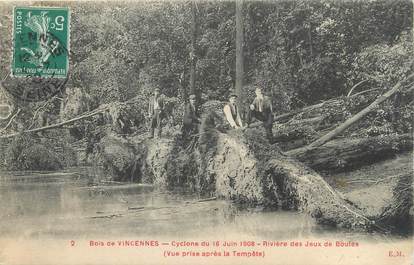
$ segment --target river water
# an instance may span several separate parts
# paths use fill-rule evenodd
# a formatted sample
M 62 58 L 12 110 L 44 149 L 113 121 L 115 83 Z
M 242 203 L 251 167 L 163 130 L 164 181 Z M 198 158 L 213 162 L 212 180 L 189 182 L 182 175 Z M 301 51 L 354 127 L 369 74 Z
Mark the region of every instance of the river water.
M 238 239 L 248 240 L 252 238 L 256 240 L 283 241 L 312 238 L 314 240 L 319 238 L 345 241 L 364 242 L 367 246 L 382 243 L 406 243 L 407 239 L 402 237 L 334 229 L 318 225 L 305 214 L 287 211 L 265 211 L 259 208 L 245 208 L 228 201 L 203 198 L 186 191 L 162 191 L 148 185 L 125 183 L 104 182 L 91 168 L 77 168 L 58 172 L 0 172 L 0 238 L 31 240 L 82 240 L 86 241 L 109 238 L 119 239 L 134 238 L 167 238 L 181 240 L 193 238 L 204 238 L 226 240 L 238 235 Z

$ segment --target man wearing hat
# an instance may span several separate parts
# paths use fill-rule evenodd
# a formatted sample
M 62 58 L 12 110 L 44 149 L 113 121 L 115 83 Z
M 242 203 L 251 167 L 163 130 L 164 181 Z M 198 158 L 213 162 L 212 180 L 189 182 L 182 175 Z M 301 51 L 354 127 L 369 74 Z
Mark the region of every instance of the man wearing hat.
M 158 131 L 157 133 L 158 139 L 159 137 L 160 139 L 162 130 L 161 123 L 163 113 L 164 105 L 163 99 L 159 89 L 155 88 L 153 96 L 150 98 L 148 115 L 150 120 L 150 134 L 149 138 L 153 138 L 154 136 L 154 131 L 156 127 Z
M 273 113 L 272 104 L 270 98 L 264 95 L 261 87 L 256 85 L 255 92 L 256 96 L 251 105 L 249 112 L 247 116 L 247 124 L 250 124 L 252 117 L 263 122 L 263 126 L 265 129 L 268 140 L 272 142 L 273 136 L 272 130 L 273 122 Z
M 189 98 L 189 103 L 186 104 L 184 112 L 182 131 L 182 134 L 184 138 L 196 133 L 197 133 L 198 129 L 198 124 L 202 123 L 201 122 L 198 116 L 196 105 L 196 96 L 192 93 Z
M 237 107 L 237 94 L 233 92 L 231 92 L 229 96 L 229 102 L 225 105 L 223 110 L 226 118 L 232 128 L 236 129 L 241 128 L 243 127 L 239 111 Z

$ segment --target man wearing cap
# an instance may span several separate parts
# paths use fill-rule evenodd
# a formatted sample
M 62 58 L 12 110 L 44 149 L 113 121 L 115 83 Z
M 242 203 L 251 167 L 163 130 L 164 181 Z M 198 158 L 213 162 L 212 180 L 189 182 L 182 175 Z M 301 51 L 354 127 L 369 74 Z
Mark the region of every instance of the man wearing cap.
M 225 105 L 223 110 L 226 118 L 232 128 L 236 129 L 241 128 L 243 127 L 239 111 L 236 104 L 237 99 L 237 95 L 233 91 L 229 96 L 229 102 Z
M 164 104 L 162 96 L 158 88 L 157 87 L 154 91 L 154 95 L 150 98 L 148 116 L 150 120 L 150 134 L 149 138 L 153 138 L 154 136 L 154 131 L 156 127 L 158 131 L 157 133 L 158 139 L 159 137 L 160 139 L 162 130 L 161 123 L 163 112 Z
M 247 124 L 250 124 L 252 117 L 263 122 L 263 126 L 265 129 L 268 140 L 272 142 L 273 135 L 272 131 L 273 121 L 273 113 L 272 104 L 270 98 L 264 95 L 261 86 L 256 86 L 255 91 L 256 96 L 255 98 L 250 106 L 249 112 L 247 116 Z
M 189 103 L 187 103 L 185 107 L 183 121 L 182 134 L 184 138 L 196 133 L 197 133 L 198 129 L 198 124 L 202 123 L 201 122 L 198 116 L 196 105 L 196 97 L 193 93 L 189 98 Z

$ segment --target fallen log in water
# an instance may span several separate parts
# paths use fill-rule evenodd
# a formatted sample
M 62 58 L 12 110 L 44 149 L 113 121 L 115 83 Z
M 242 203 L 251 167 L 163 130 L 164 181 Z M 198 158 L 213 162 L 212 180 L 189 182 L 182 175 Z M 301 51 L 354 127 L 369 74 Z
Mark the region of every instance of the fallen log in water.
M 313 148 L 301 148 L 288 151 L 287 154 L 296 158 L 317 171 L 325 171 L 336 172 L 347 171 L 364 165 L 368 165 L 394 156 L 399 153 L 400 153 L 412 150 L 413 142 L 411 135 L 407 134 L 401 135 L 393 135 L 351 139 L 346 138 L 335 140 L 325 144 L 325 145 Z

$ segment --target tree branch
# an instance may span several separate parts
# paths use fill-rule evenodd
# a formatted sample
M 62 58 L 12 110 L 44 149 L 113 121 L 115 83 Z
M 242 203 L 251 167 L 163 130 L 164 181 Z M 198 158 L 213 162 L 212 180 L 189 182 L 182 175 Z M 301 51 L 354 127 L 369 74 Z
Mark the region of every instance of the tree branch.
M 394 87 L 378 98 L 367 107 L 362 110 L 352 117 L 347 120 L 336 128 L 320 138 L 313 142 L 309 145 L 305 147 L 301 148 L 300 147 L 301 151 L 306 151 L 307 149 L 311 149 L 322 145 L 331 140 L 338 135 L 344 131 L 352 125 L 361 119 L 367 114 L 378 107 L 378 105 L 383 102 L 395 93 L 400 90 L 400 89 L 406 81 L 414 77 L 414 73 L 409 76 L 403 81 L 397 83 Z M 296 148 L 295 150 L 289 151 L 288 154 L 292 154 L 298 151 Z
M 12 116 L 7 124 L 4 128 L 0 129 L 0 132 L 2 132 L 6 130 L 7 130 L 7 129 L 11 124 L 15 117 L 18 117 L 16 116 L 20 113 L 21 109 L 19 108 L 17 112 Z
M 370 79 L 366 79 L 364 80 L 363 80 L 354 85 L 350 90 L 347 95 L 347 97 L 351 97 L 350 96 L 355 88 L 356 88 L 360 85 L 368 81 Z
M 106 107 L 99 109 L 93 111 L 83 115 L 76 117 L 72 119 L 55 124 L 43 127 L 32 129 L 17 133 L 15 133 L 7 135 L 0 136 L 0 139 L 10 138 L 13 137 L 26 133 L 31 133 L 43 131 L 45 130 L 58 128 L 68 124 L 70 124 L 80 120 L 88 118 L 103 112 L 108 109 L 109 109 L 109 106 L 106 106 Z

